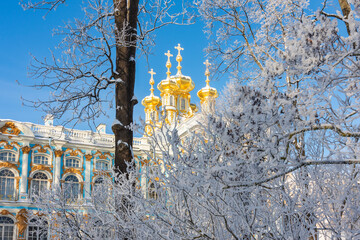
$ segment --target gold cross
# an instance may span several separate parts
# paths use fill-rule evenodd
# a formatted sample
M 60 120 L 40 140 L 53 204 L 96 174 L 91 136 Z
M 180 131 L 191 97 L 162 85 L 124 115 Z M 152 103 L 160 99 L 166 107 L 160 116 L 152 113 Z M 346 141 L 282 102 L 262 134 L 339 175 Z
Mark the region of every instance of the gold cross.
M 151 74 L 151 78 L 153 81 L 153 75 L 157 74 L 152 70 L 154 69 L 152 69 L 147 73 Z
M 211 64 L 208 60 L 208 59 L 202 64 L 205 64 L 206 68 L 205 72 L 206 80 L 206 85 L 209 86 L 209 81 L 210 83 L 209 76 L 210 74 L 209 67 Z
M 178 50 L 178 55 L 180 55 L 180 51 L 185 49 L 181 48 L 180 44 L 179 42 L 178 46 L 174 46 L 176 47 L 174 48 Z
M 170 74 L 171 74 L 170 70 L 171 66 L 170 57 L 174 56 L 170 53 L 170 50 L 168 50 L 167 53 L 164 54 L 168 57 L 168 59 L 166 63 L 167 70 L 166 75 L 167 73 L 167 78 L 170 78 Z
M 170 51 L 169 49 L 167 53 L 164 54 L 168 57 L 168 61 L 170 61 L 170 57 L 174 56 L 170 53 Z

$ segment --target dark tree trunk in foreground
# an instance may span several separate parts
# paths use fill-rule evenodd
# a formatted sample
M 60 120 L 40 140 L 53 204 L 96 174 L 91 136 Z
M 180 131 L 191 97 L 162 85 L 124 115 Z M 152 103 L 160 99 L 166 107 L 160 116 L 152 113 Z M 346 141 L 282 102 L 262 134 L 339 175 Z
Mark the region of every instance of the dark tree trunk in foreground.
M 133 122 L 133 108 L 137 101 L 134 95 L 135 73 L 135 67 L 136 41 L 137 17 L 139 0 L 114 0 L 114 9 L 119 9 L 116 11 L 115 21 L 116 27 L 119 31 L 116 32 L 116 39 L 125 38 L 126 45 L 120 44 L 116 45 L 116 69 L 118 76 L 122 81 L 118 81 L 115 88 L 116 118 L 120 123 L 113 125 L 112 129 L 115 135 L 115 166 L 120 173 L 126 173 L 127 169 L 127 163 L 132 162 L 132 152 L 133 132 L 131 127 Z

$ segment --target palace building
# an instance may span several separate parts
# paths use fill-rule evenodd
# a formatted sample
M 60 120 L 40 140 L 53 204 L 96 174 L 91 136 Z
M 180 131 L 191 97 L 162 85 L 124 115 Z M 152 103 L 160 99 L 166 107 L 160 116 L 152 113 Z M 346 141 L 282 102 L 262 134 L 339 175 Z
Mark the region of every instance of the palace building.
M 48 235 L 38 236 L 37 225 L 32 225 L 32 221 L 26 217 L 28 212 L 36 209 L 32 204 L 32 197 L 44 190 L 54 187 L 70 187 L 69 197 L 84 200 L 90 199 L 92 187 L 104 177 L 102 173 L 111 169 L 114 162 L 114 148 L 115 144 L 114 135 L 106 133 L 106 124 L 101 124 L 97 127 L 96 132 L 70 129 L 60 126 L 54 126 L 50 115 L 42 125 L 5 119 L 0 119 L 0 239 L 6 240 L 15 239 L 47 239 Z M 167 77 L 158 83 L 157 87 L 160 91 L 160 97 L 154 95 L 154 72 L 151 68 L 150 87 L 150 95 L 141 100 L 145 108 L 145 118 L 146 124 L 144 137 L 134 138 L 133 149 L 135 158 L 139 171 L 145 171 L 147 158 L 146 151 L 151 151 L 146 135 L 152 135 L 154 130 L 162 124 L 176 124 L 180 136 L 184 136 L 196 128 L 199 117 L 198 108 L 195 104 L 191 103 L 191 91 L 196 87 L 191 77 L 183 75 L 181 64 L 182 59 L 181 52 L 180 44 L 174 48 L 179 52 L 176 57 L 177 65 L 177 75 L 171 75 L 170 51 L 166 52 L 167 60 L 166 64 L 167 70 Z M 209 62 L 205 61 L 206 86 L 196 93 L 201 103 L 201 111 L 211 111 L 214 107 L 215 100 L 218 96 L 217 90 L 209 86 Z M 145 179 L 139 179 L 140 188 L 147 189 L 149 182 Z

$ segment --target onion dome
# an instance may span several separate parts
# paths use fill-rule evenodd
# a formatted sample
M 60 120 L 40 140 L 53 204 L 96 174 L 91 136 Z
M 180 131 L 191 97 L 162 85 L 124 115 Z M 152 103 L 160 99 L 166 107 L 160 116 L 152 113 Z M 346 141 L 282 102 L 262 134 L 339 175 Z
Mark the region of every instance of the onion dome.
M 176 75 L 171 77 L 176 83 L 179 89 L 178 88 L 179 93 L 188 93 L 194 89 L 195 87 L 195 85 L 191 78 L 192 77 L 182 75 L 181 71 L 182 67 L 181 65 L 182 57 L 180 51 L 184 49 L 178 44 L 179 45 L 174 48 L 179 51 L 178 52 L 176 59 L 176 60 L 178 63 L 177 70 L 178 70 Z
M 206 86 L 199 90 L 197 94 L 201 101 L 201 103 L 202 103 L 209 99 L 214 99 L 218 97 L 218 93 L 216 89 L 212 87 L 210 87 L 209 82 L 210 82 L 209 77 L 210 73 L 208 67 L 212 64 L 210 64 L 207 59 L 204 63 L 206 66 L 205 77 L 206 75 Z
M 155 108 L 160 102 L 160 98 L 154 95 L 154 90 L 153 86 L 155 82 L 154 83 L 153 75 L 157 74 L 151 69 L 152 70 L 148 72 L 151 74 L 151 78 L 149 82 L 151 86 L 150 91 L 151 91 L 150 95 L 145 97 L 142 101 L 142 103 L 145 107 L 145 109 L 155 109 Z

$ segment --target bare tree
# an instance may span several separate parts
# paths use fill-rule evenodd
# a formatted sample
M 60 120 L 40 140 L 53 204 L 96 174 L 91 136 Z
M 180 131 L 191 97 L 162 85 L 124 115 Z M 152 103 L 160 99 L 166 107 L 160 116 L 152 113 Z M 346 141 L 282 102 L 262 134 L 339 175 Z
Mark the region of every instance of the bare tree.
M 139 48 L 143 53 L 147 54 L 150 46 L 154 44 L 154 40 L 150 34 L 158 28 L 171 24 L 191 24 L 191 18 L 183 6 L 175 6 L 176 1 L 168 0 L 143 1 L 135 0 L 88 0 L 83 3 L 83 14 L 82 19 L 77 19 L 54 32 L 64 37 L 50 59 L 40 60 L 34 57 L 35 63 L 31 65 L 30 72 L 31 76 L 42 81 L 33 86 L 37 88 L 45 88 L 51 91 L 49 99 L 43 99 L 28 101 L 26 103 L 52 114 L 58 119 L 66 117 L 66 123 L 91 122 L 101 115 L 107 115 L 104 109 L 104 104 L 115 105 L 116 110 L 115 119 L 112 129 L 115 135 L 115 165 L 122 173 L 126 172 L 127 164 L 132 159 L 133 123 L 133 109 L 137 101 L 134 92 L 136 57 L 136 52 Z M 78 4 L 71 1 L 59 0 L 54 1 L 40 0 L 35 2 L 29 2 L 23 6 L 27 9 L 45 9 L 49 13 L 65 3 Z

